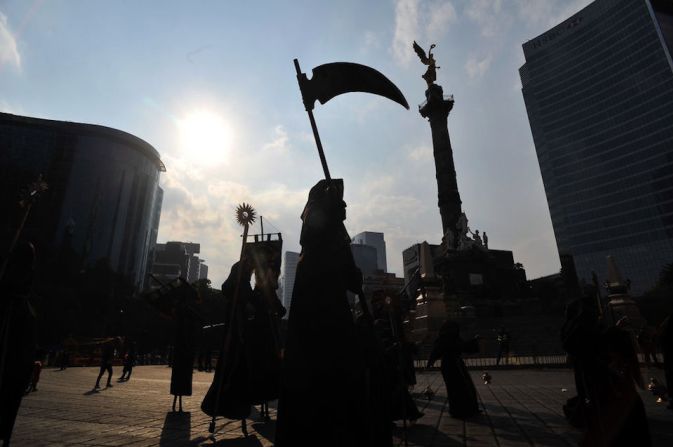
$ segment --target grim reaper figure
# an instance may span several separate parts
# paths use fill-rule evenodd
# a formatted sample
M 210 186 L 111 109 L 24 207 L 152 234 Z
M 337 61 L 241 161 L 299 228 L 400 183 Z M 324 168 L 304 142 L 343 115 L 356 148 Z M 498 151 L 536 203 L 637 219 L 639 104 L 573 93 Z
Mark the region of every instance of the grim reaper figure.
M 362 283 L 362 274 L 355 264 L 350 247 L 350 239 L 344 226 L 346 204 L 343 200 L 343 181 L 339 179 L 322 180 L 311 189 L 307 203 L 302 215 L 303 224 L 300 239 L 302 251 L 297 267 L 283 363 L 275 445 L 279 447 L 318 444 L 330 447 L 362 447 L 370 445 L 366 438 L 366 416 L 364 410 L 365 382 L 365 365 L 361 350 L 358 345 L 356 328 L 347 299 L 346 290 L 359 291 Z
M 422 77 L 426 82 L 429 87 L 433 85 L 436 80 L 436 69 L 441 68 L 438 66 L 436 66 L 436 62 L 432 53 L 432 50 L 437 46 L 434 44 L 431 45 L 427 55 L 423 49 L 414 41 L 413 44 L 413 48 L 423 64 L 427 65 L 428 67 L 426 71 L 422 76 Z

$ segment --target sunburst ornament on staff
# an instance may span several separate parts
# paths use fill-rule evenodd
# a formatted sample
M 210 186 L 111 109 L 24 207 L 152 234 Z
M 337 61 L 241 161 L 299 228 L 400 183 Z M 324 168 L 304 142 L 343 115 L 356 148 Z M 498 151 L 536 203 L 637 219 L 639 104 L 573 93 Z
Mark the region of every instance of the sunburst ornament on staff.
M 253 223 L 256 219 L 256 214 L 254 210 L 250 204 L 243 203 L 237 207 L 236 212 L 236 218 L 238 223 L 242 226 L 248 226 Z

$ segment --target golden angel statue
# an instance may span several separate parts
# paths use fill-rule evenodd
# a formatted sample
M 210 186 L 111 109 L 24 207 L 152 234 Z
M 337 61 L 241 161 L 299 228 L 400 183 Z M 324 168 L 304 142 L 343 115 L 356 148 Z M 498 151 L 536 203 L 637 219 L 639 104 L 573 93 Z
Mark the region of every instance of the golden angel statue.
M 427 56 L 424 50 L 414 41 L 413 44 L 413 48 L 423 64 L 428 65 L 426 72 L 421 77 L 427 82 L 428 88 L 435 83 L 436 77 L 436 69 L 441 68 L 438 66 L 436 66 L 436 62 L 432 53 L 432 50 L 437 46 L 434 44 L 431 45 L 429 50 Z

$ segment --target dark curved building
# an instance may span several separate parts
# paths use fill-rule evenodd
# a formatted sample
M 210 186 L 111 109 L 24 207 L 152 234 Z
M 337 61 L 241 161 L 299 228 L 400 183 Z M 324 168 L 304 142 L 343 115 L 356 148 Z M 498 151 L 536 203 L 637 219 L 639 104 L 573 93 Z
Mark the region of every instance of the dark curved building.
M 625 277 L 631 279 L 634 293 L 638 294 L 654 286 L 663 266 L 673 262 L 673 60 L 673 3 L 669 0 L 596 0 L 573 16 L 541 35 L 523 44 L 526 61 L 520 70 L 524 97 L 560 256 L 572 255 L 579 277 L 590 283 L 593 270 L 602 281 L 607 278 L 606 255 L 613 255 Z
M 41 272 L 67 275 L 103 263 L 112 271 L 122 276 L 137 289 L 145 283 L 149 253 L 156 239 L 162 196 L 158 177 L 165 169 L 158 152 L 148 143 L 128 133 L 102 126 L 32 118 L 0 113 L 0 203 L 7 212 L 1 217 L 3 250 L 7 247 L 20 222 L 23 211 L 18 204 L 21 191 L 41 174 L 49 188 L 36 200 L 24 227 L 22 238 L 35 242 Z

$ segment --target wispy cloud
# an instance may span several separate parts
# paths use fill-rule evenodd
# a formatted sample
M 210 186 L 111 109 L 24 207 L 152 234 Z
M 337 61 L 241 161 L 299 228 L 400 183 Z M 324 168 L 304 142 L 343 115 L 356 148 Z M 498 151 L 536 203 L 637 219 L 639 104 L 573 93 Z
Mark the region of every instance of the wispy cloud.
M 408 158 L 414 161 L 425 161 L 433 159 L 433 152 L 431 147 L 425 146 L 420 146 L 414 148 L 410 150 L 408 154 Z
M 7 17 L 0 11 L 0 71 L 4 65 L 14 66 L 17 70 L 21 68 L 21 57 L 18 50 L 15 36 L 14 35 L 9 28 Z
M 446 32 L 449 25 L 454 24 L 457 20 L 457 13 L 452 3 L 447 1 L 446 1 L 428 6 L 431 10 L 430 18 L 426 28 L 426 37 L 429 41 L 434 42 L 438 41 Z
M 422 46 L 424 41 L 438 42 L 447 31 L 449 26 L 457 21 L 458 17 L 453 4 L 449 1 L 441 1 L 423 2 L 419 0 L 397 0 L 395 10 L 395 31 L 391 48 L 392 53 L 398 63 L 406 67 L 414 57 L 411 44 L 414 40 L 418 41 Z
M 490 54 L 480 59 L 473 56 L 468 59 L 465 65 L 465 69 L 469 78 L 473 80 L 480 78 L 487 72 L 490 66 L 492 59 L 492 55 Z
M 289 152 L 288 141 L 288 134 L 282 125 L 277 125 L 274 129 L 274 139 L 270 142 L 264 145 L 263 148 L 266 151 L 272 151 L 276 153 L 283 154 Z
M 419 38 L 418 33 L 418 20 L 420 0 L 397 0 L 395 8 L 395 31 L 392 46 L 392 52 L 397 62 L 403 65 L 408 65 L 413 56 L 411 42 Z
M 554 0 L 515 0 L 519 19 L 525 24 L 531 27 L 540 28 L 540 30 L 556 25 L 592 2 L 594 0 L 566 0 L 562 1 Z
M 471 0 L 466 3 L 464 12 L 467 17 L 479 25 L 480 29 L 481 35 L 485 37 L 493 37 L 499 35 L 507 29 L 511 23 L 511 18 L 505 9 L 503 11 L 503 4 L 502 0 Z

